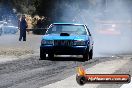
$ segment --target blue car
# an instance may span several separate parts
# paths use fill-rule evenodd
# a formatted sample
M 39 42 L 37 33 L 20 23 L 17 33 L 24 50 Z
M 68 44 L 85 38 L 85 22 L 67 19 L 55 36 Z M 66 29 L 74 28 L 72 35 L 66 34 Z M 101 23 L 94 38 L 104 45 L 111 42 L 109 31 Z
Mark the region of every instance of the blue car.
M 83 55 L 83 59 L 81 60 L 87 60 L 92 59 L 93 55 L 93 42 L 91 34 L 89 30 L 86 25 L 82 24 L 66 23 L 55 23 L 51 24 L 46 32 L 46 34 L 42 37 L 40 49 L 40 58 L 41 60 L 46 59 L 46 54 L 48 54 L 48 58 L 51 59 L 55 58 L 54 57 L 54 55 Z

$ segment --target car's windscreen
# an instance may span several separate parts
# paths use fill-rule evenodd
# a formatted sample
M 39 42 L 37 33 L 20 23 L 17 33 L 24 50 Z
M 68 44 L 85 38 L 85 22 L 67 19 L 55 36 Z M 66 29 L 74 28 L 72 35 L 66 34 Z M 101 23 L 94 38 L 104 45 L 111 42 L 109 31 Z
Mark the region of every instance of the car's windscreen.
M 48 30 L 46 34 L 57 34 L 64 33 L 73 34 L 82 35 L 86 35 L 87 33 L 84 26 L 82 25 L 52 25 Z

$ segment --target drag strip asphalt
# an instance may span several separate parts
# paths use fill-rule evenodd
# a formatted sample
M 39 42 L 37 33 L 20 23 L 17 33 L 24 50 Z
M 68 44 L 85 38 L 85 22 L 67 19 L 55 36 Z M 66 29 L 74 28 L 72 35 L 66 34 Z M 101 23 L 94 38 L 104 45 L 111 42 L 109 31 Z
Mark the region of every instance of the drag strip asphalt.
M 49 84 L 54 83 L 58 81 L 63 80 L 75 74 L 76 74 L 76 68 L 81 65 L 86 69 L 86 68 L 90 68 L 97 64 L 101 63 L 102 62 L 116 60 L 123 59 L 123 57 L 97 57 L 89 61 L 83 62 L 79 59 L 83 59 L 82 58 L 70 57 L 55 57 L 55 59 L 53 60 L 39 60 L 39 55 L 31 55 L 31 57 L 29 56 L 24 58 L 20 58 L 16 60 L 6 62 L 2 63 L 0 63 L 0 88 L 39 88 L 43 86 L 45 86 Z
M 127 58 L 123 58 L 125 59 L 119 59 L 121 60 L 117 59 L 109 61 L 101 62 L 91 67 L 86 69 L 86 73 L 89 74 L 111 74 L 113 73 L 119 69 L 123 66 L 128 62 L 129 62 L 129 59 Z M 40 88 L 98 88 L 99 85 L 100 87 L 100 84 L 86 84 L 82 86 L 81 87 L 78 83 L 77 85 L 76 78 L 76 74 L 74 75 L 69 77 L 65 79 L 52 84 L 51 84 L 48 85 Z M 108 87 L 111 88 L 120 88 L 116 86 L 112 87 Z M 103 83 L 102 86 L 100 88 L 107 88 L 107 86 L 105 87 L 103 87 Z

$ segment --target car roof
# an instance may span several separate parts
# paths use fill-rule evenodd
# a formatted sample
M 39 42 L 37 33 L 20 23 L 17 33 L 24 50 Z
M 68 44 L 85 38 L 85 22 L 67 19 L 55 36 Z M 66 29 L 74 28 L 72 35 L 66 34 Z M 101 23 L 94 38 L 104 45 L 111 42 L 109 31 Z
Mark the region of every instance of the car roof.
M 55 25 L 83 25 L 85 24 L 73 23 L 52 23 Z

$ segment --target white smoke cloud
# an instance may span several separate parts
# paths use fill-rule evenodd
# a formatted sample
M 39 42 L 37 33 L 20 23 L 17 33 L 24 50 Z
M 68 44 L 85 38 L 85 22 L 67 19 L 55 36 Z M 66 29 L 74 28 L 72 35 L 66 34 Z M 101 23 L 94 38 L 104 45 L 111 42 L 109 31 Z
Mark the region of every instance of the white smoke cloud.
M 94 41 L 95 42 L 94 47 L 95 54 L 97 55 L 97 53 L 102 54 L 116 54 L 127 53 L 131 53 L 132 51 L 131 45 L 132 41 L 131 36 L 132 38 L 132 16 L 131 16 L 132 14 L 130 9 L 132 9 L 128 4 L 128 2 L 132 3 L 131 0 L 79 0 L 75 0 L 75 2 L 68 3 L 67 1 L 64 1 L 58 5 L 63 8 L 61 12 L 62 12 L 61 19 L 62 22 L 69 22 L 82 23 L 87 24 L 89 28 L 93 35 Z M 111 32 L 111 34 L 104 33 L 100 33 L 100 30 L 103 31 Z

